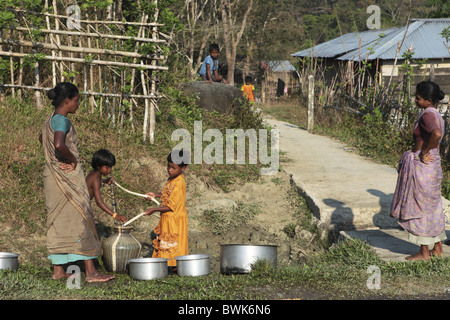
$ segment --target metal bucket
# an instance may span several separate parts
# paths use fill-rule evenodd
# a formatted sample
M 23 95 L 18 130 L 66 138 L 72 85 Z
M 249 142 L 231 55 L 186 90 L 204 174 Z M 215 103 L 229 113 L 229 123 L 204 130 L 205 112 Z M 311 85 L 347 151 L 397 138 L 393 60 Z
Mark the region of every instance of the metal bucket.
M 9 269 L 15 271 L 18 269 L 18 258 L 19 254 L 6 252 L 0 252 L 0 269 L 5 270 Z
M 267 260 L 273 267 L 277 266 L 277 245 L 262 245 L 240 244 L 225 244 L 220 246 L 220 271 L 224 274 L 243 273 L 247 273 L 251 272 L 252 264 L 259 260 Z
M 177 274 L 181 276 L 197 276 L 208 275 L 210 272 L 210 255 L 206 254 L 195 254 L 191 255 L 186 255 L 173 258 L 177 261 Z
M 128 260 L 129 266 L 129 273 L 130 277 L 136 280 L 148 280 L 155 279 L 164 278 L 168 276 L 168 258 L 138 258 L 134 259 Z

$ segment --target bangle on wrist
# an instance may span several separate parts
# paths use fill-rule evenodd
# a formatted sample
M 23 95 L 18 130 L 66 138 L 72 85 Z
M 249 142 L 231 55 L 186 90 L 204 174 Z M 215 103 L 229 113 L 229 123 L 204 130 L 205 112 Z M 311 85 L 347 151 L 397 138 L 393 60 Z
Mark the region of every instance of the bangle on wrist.
M 116 218 L 117 214 L 117 212 L 114 212 L 112 216 L 114 219 Z

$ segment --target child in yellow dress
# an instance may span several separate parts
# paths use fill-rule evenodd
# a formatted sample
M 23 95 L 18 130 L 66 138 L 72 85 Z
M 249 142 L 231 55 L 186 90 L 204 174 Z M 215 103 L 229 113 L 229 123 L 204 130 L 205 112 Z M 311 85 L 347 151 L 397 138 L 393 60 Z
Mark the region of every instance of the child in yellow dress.
M 186 204 L 186 185 L 183 173 L 187 167 L 187 163 L 182 161 L 177 164 L 172 159 L 172 152 L 167 158 L 167 169 L 169 176 L 168 180 L 161 193 L 150 192 L 146 194 L 154 198 L 161 198 L 161 207 L 151 208 L 146 210 L 146 216 L 157 212 L 161 213 L 160 222 L 154 230 L 157 237 L 153 242 L 154 251 L 152 257 L 157 258 L 169 258 L 168 267 L 176 267 L 176 262 L 175 257 L 181 256 L 189 254 L 188 245 L 187 213 Z M 183 158 L 182 151 L 179 151 L 180 158 Z

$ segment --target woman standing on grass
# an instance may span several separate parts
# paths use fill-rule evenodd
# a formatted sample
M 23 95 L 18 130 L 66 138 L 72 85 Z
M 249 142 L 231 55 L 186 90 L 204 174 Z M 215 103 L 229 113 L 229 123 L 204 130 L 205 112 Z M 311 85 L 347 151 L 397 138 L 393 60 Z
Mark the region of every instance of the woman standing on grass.
M 94 259 L 102 253 L 94 221 L 88 192 L 83 171 L 79 162 L 78 139 L 77 133 L 67 116 L 76 112 L 79 105 L 79 95 L 78 88 L 71 83 L 62 82 L 48 92 L 48 96 L 55 107 L 55 111 L 49 116 L 44 125 L 40 138 L 44 151 L 46 163 L 44 171 L 44 190 L 48 214 L 47 223 L 47 246 L 54 268 L 53 279 L 68 278 L 71 274 L 65 272 L 63 268 L 65 264 L 80 260 L 84 260 L 86 275 L 86 281 L 91 282 L 107 281 L 115 277 L 111 275 L 105 275 L 98 272 L 94 265 Z
M 423 81 L 416 86 L 416 97 L 415 101 L 418 107 L 423 110 L 416 121 L 413 132 L 414 142 L 413 150 L 407 151 L 400 159 L 398 170 L 399 174 L 391 208 L 391 217 L 398 218 L 401 226 L 409 232 L 409 241 L 420 245 L 420 252 L 405 259 L 410 260 L 429 260 L 431 255 L 442 256 L 442 241 L 446 239 L 445 230 L 445 219 L 442 206 L 441 183 L 443 177 L 439 149 L 441 140 L 444 135 L 444 120 L 436 108 L 437 103 L 444 98 L 444 94 L 436 83 L 429 81 Z M 433 250 L 429 250 L 429 245 L 434 245 Z

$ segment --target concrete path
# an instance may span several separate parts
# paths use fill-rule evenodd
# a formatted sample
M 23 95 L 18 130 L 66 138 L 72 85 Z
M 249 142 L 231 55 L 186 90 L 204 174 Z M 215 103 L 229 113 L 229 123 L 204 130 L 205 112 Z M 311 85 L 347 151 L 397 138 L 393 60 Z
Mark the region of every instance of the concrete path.
M 417 250 L 417 246 L 412 245 L 406 240 L 407 234 L 398 228 L 397 220 L 389 216 L 390 207 L 397 179 L 397 173 L 394 167 L 376 163 L 355 153 L 347 146 L 342 143 L 327 137 L 312 134 L 303 129 L 284 122 L 271 119 L 265 119 L 266 123 L 280 132 L 280 152 L 285 153 L 289 161 L 279 163 L 282 169 L 289 174 L 301 193 L 306 197 L 313 212 L 322 223 L 342 230 L 353 231 L 341 234 L 346 236 L 363 238 L 377 248 L 382 248 L 378 251 L 390 259 L 404 259 L 403 255 L 409 255 Z M 443 198 L 444 205 L 447 215 L 450 210 L 450 202 Z M 406 250 L 394 249 L 402 247 Z

